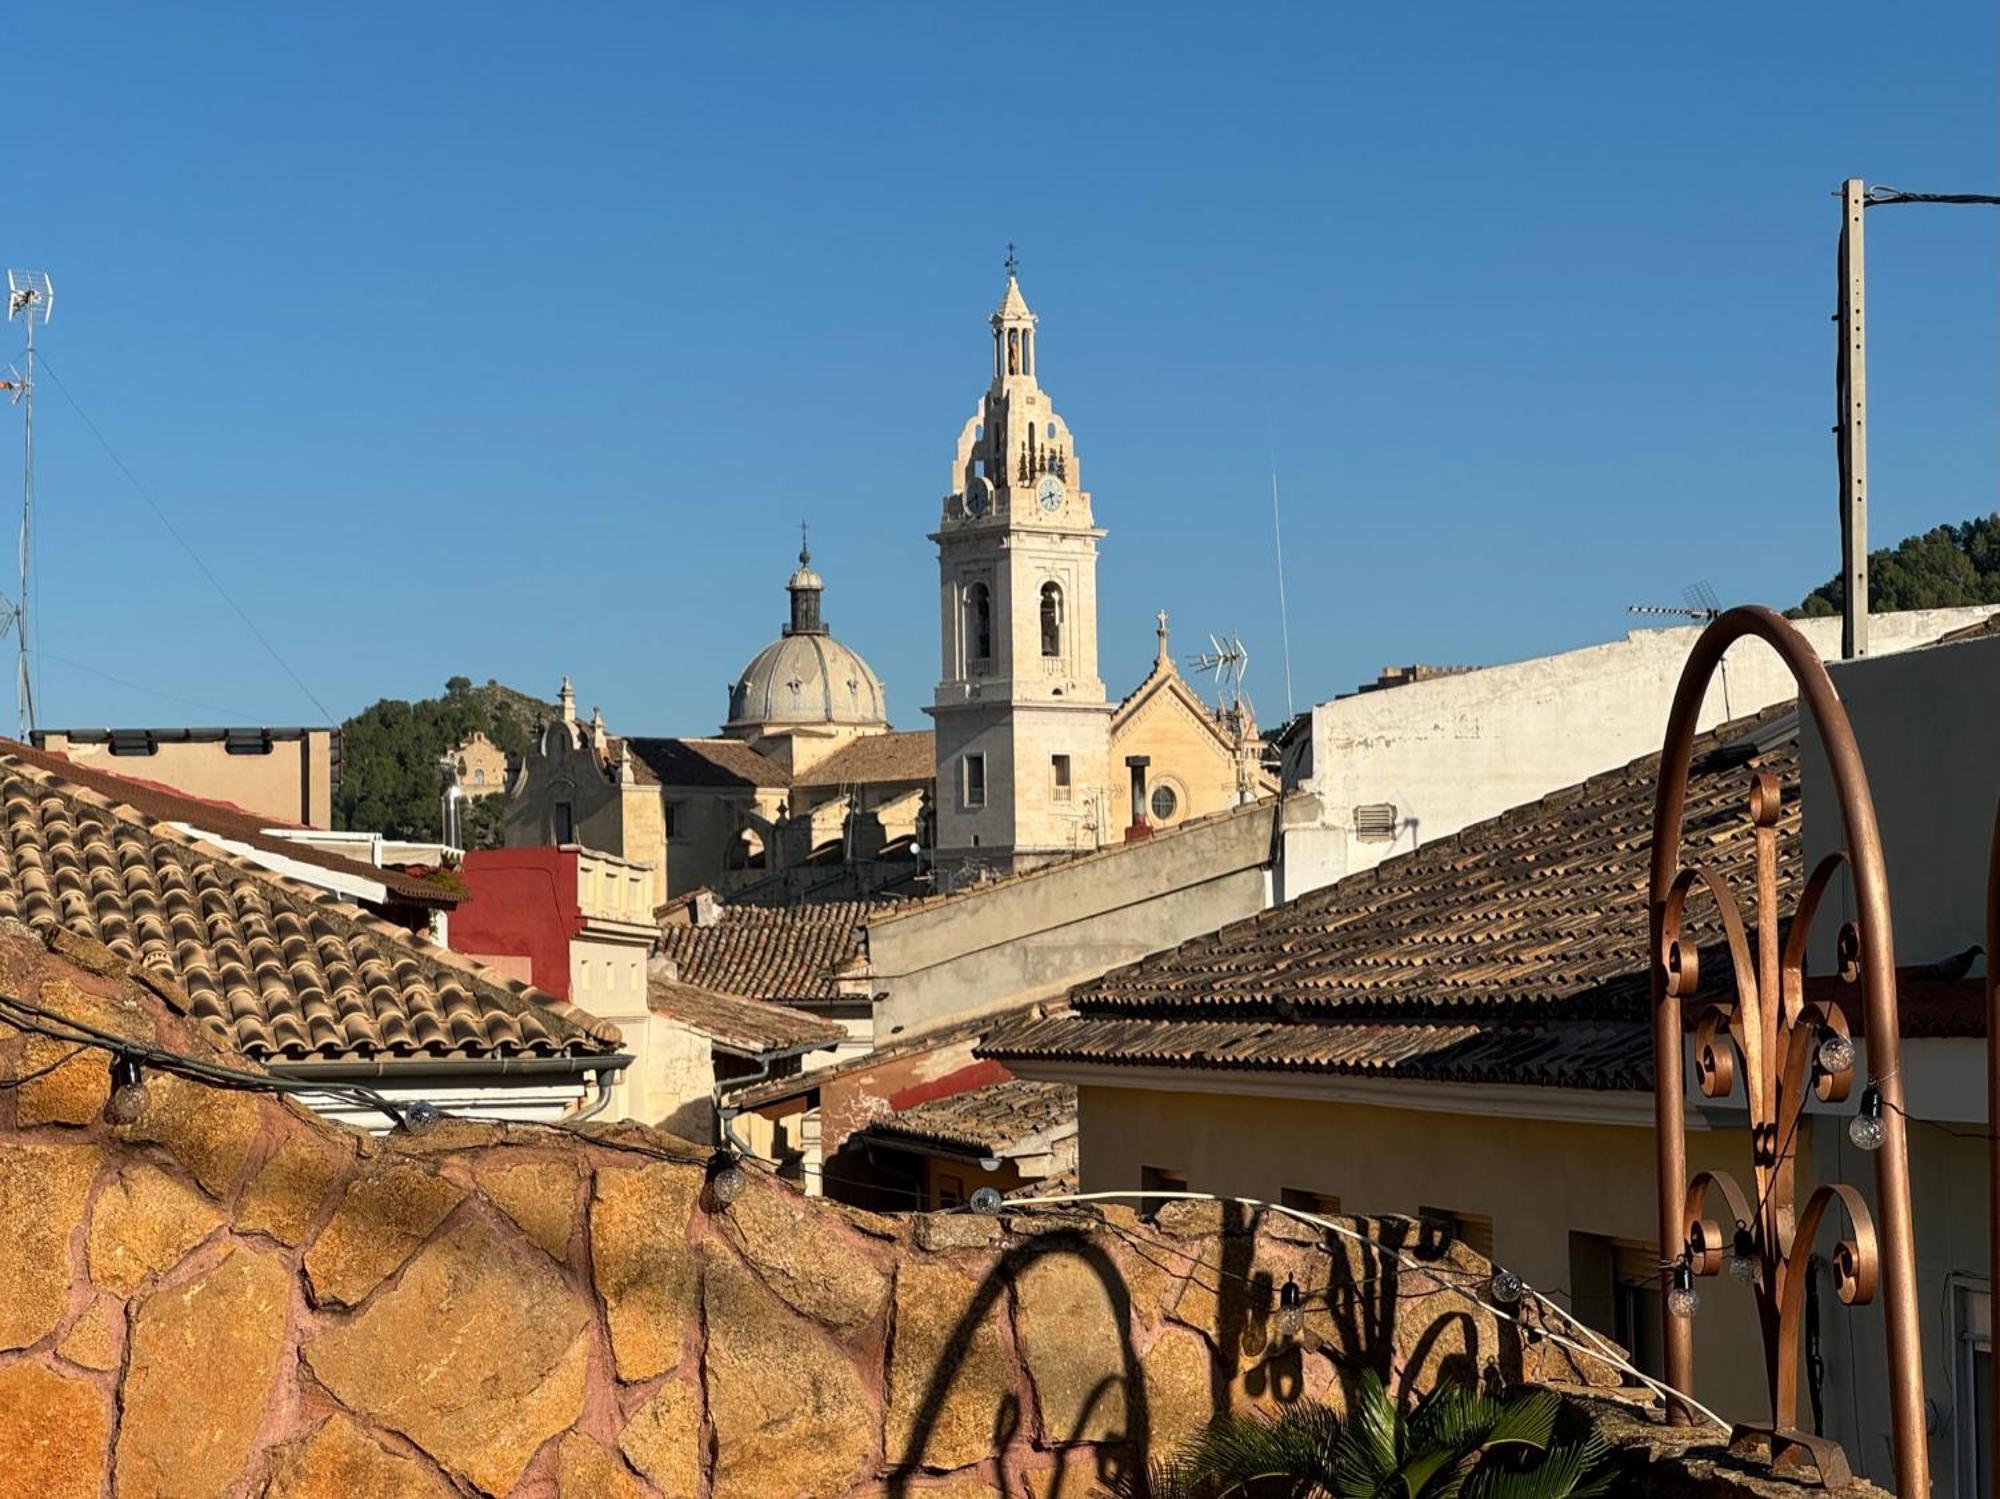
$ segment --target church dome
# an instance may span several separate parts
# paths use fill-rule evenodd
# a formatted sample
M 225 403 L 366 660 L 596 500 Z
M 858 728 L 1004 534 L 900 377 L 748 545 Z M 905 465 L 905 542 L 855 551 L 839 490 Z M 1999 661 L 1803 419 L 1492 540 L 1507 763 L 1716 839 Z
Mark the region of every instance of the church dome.
M 791 618 L 780 639 L 765 647 L 747 665 L 731 688 L 729 717 L 724 730 L 741 730 L 769 726 L 835 725 L 845 727 L 886 728 L 885 694 L 879 678 L 860 656 L 828 634 L 819 609 L 824 580 L 811 568 L 809 551 L 801 550 L 798 568 L 786 585 L 791 597 Z

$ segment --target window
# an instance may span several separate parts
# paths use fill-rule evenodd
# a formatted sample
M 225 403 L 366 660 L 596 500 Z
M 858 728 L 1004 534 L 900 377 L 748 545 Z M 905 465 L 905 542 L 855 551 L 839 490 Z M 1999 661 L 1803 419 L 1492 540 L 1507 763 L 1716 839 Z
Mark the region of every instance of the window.
M 992 656 L 991 591 L 985 582 L 974 582 L 968 589 L 966 595 L 966 634 L 969 659 L 976 662 L 990 661 Z
M 566 800 L 553 804 L 553 829 L 554 841 L 558 844 L 568 844 L 575 841 L 572 804 Z
M 1066 754 L 1052 755 L 1052 792 L 1054 800 L 1067 802 L 1071 800 L 1072 790 L 1071 757 Z
M 482 767 L 474 769 L 472 776 L 473 784 L 481 786 L 485 785 L 486 781 L 486 770 Z
M 1172 819 L 1179 809 L 1178 797 L 1171 786 L 1163 783 L 1155 786 L 1150 796 L 1150 809 L 1154 821 L 1164 823 Z
M 1061 587 L 1052 581 L 1043 585 L 1040 593 L 1041 653 L 1045 658 L 1059 657 L 1062 653 L 1063 600 Z
M 1991 1494 L 1989 1427 L 1991 1366 L 1990 1291 L 1961 1285 L 1957 1288 L 1958 1318 L 1956 1342 L 1959 1353 L 1955 1375 L 1955 1401 L 1960 1439 L 1958 1492 L 1963 1495 Z
M 1572 1311 L 1584 1323 L 1606 1334 L 1632 1352 L 1634 1364 L 1642 1371 L 1657 1376 L 1664 1368 L 1661 1321 L 1662 1311 L 1657 1250 L 1650 1244 L 1573 1231 L 1569 1234 Z
M 963 805 L 968 808 L 983 807 L 986 803 L 986 775 L 985 758 L 983 754 L 968 754 L 963 757 L 964 774 L 963 787 Z
M 1433 1226 L 1461 1243 L 1483 1258 L 1491 1260 L 1493 1252 L 1493 1220 L 1488 1216 L 1458 1212 L 1444 1208 L 1420 1207 L 1418 1213 L 1420 1221 Z
M 1339 1196 L 1308 1189 L 1285 1187 L 1281 1189 L 1280 1205 L 1304 1212 L 1325 1216 L 1338 1216 L 1341 1212 L 1341 1200 Z
M 677 807 L 673 804 L 669 803 L 664 805 L 663 810 L 664 836 L 669 839 L 679 836 L 677 825 Z
M 1167 1193 L 1172 1192 L 1185 1193 L 1188 1189 L 1188 1180 L 1185 1174 L 1150 1166 L 1141 1166 L 1141 1191 Z M 1171 1198 L 1143 1198 L 1139 1207 L 1143 1216 L 1154 1216 Z
M 1353 813 L 1355 833 L 1358 840 L 1368 842 L 1391 841 L 1395 838 L 1398 824 L 1397 807 L 1389 802 L 1355 806 Z
M 960 1176 L 939 1172 L 934 1179 L 932 1210 L 947 1210 L 962 1206 L 965 1201 L 964 1179 Z

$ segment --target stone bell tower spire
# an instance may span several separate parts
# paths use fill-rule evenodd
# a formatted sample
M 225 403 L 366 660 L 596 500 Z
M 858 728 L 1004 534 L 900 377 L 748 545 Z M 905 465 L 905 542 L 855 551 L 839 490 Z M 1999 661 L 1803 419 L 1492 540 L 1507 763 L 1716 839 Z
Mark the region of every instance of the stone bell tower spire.
M 1017 257 L 1010 244 L 1002 299 L 990 319 L 992 361 L 989 387 L 961 431 L 937 533 L 942 587 L 941 676 L 930 712 L 936 720 L 936 867 L 946 879 L 979 867 L 1018 870 L 1095 847 L 1109 838 L 1107 771 L 1110 709 L 1098 671 L 1095 593 L 1097 530 L 1069 430 L 1039 382 L 1039 321 L 1020 288 Z

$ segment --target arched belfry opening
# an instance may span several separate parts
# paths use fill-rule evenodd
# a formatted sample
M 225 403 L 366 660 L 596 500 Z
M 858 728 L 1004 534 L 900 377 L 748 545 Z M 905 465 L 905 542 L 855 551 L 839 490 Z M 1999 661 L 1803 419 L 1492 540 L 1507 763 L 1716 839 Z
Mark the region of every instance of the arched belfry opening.
M 1064 599 L 1060 585 L 1052 581 L 1043 584 L 1040 593 L 1041 654 L 1047 659 L 1062 656 L 1062 636 L 1064 621 Z

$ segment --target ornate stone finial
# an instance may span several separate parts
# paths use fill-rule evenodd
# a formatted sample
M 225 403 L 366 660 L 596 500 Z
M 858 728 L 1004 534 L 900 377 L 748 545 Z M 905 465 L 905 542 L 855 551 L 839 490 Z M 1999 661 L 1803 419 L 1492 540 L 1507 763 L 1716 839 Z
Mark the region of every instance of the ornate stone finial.
M 1158 661 L 1163 664 L 1169 663 L 1168 644 L 1168 612 L 1162 608 L 1156 615 L 1156 630 L 1158 641 Z
M 802 518 L 801 525 L 801 550 L 798 558 L 801 566 L 809 565 L 811 560 L 808 543 L 808 523 Z
M 575 696 L 570 678 L 565 674 L 562 679 L 559 691 L 559 709 L 562 720 L 567 723 L 574 723 L 576 719 Z

